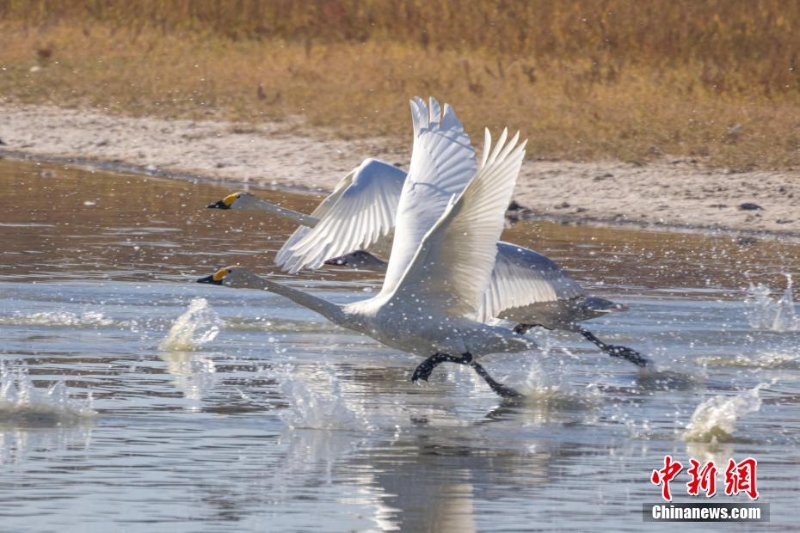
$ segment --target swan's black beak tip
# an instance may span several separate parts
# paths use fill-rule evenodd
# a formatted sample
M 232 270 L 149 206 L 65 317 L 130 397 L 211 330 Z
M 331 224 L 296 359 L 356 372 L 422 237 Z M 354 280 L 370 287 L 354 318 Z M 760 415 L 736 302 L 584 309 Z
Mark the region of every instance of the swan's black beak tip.
M 216 280 L 214 279 L 214 275 L 207 275 L 209 276 L 202 277 L 196 280 L 197 283 L 211 284 L 218 285 L 222 285 L 222 281 L 220 280 Z
M 207 208 L 226 209 L 230 209 L 230 205 L 229 207 L 223 200 L 220 200 L 216 202 L 212 202 L 207 205 Z

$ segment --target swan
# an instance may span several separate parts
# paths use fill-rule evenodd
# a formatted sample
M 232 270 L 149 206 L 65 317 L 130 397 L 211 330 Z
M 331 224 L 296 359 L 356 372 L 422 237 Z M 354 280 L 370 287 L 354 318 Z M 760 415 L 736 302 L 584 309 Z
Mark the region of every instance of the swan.
M 388 263 L 375 255 L 388 255 L 387 249 L 393 240 L 391 231 L 399 195 L 395 199 L 393 191 L 407 178 L 405 172 L 382 161 L 368 159 L 344 178 L 329 197 L 310 215 L 275 206 L 248 192 L 236 192 L 208 206 L 223 209 L 260 210 L 290 219 L 302 225 L 279 251 L 276 262 L 290 266 L 293 272 L 305 267 L 315 268 L 322 264 L 345 266 L 386 273 Z M 516 322 L 515 331 L 522 334 L 536 326 L 578 333 L 609 355 L 624 359 L 642 367 L 647 365 L 647 359 L 632 348 L 604 343 L 589 330 L 578 323 L 627 308 L 607 300 L 587 295 L 581 285 L 547 257 L 535 251 L 499 240 L 495 264 L 488 289 L 482 297 L 479 319 L 484 322 L 494 318 Z M 365 236 L 359 236 L 366 216 L 347 217 L 347 213 L 376 201 L 380 202 L 384 213 L 392 223 L 379 225 L 381 237 L 373 241 Z M 316 239 L 317 245 L 314 249 L 314 261 L 307 261 L 291 249 L 304 239 Z M 337 241 L 337 234 L 351 235 L 349 243 L 369 244 L 369 251 L 359 250 L 325 260 L 326 254 L 352 251 L 353 245 Z M 320 218 L 332 212 L 335 232 L 308 232 L 309 228 L 316 230 L 323 224 Z M 363 184 L 374 180 L 387 180 L 381 188 Z M 327 239 L 326 244 L 319 245 L 321 239 Z M 361 187 L 354 187 L 353 183 L 361 183 Z M 360 191 L 373 190 L 368 194 Z
M 483 355 L 500 352 L 522 352 L 536 347 L 535 343 L 505 328 L 485 324 L 476 320 L 482 294 L 489 282 L 496 255 L 496 243 L 504 226 L 504 211 L 509 202 L 524 155 L 525 142 L 518 143 L 519 133 L 509 141 L 505 130 L 492 149 L 490 133 L 486 130 L 483 159 L 477 168 L 469 138 L 449 105 L 445 104 L 443 113 L 435 99 L 430 99 L 430 108 L 420 98 L 411 100 L 414 141 L 409 174 L 404 183 L 397 211 L 395 236 L 384 282 L 379 294 L 366 300 L 340 305 L 255 275 L 243 268 L 227 267 L 197 281 L 238 287 L 246 286 L 270 290 L 321 314 L 338 325 L 363 333 L 388 346 L 427 358 L 414 370 L 412 381 L 426 380 L 435 367 L 444 362 L 470 365 L 498 395 L 505 398 L 518 397 L 518 392 L 495 381 L 476 360 Z
M 627 310 L 625 306 L 600 298 L 587 295 L 581 285 L 562 270 L 555 262 L 535 251 L 509 243 L 497 242 L 498 253 L 489 286 L 482 296 L 478 319 L 485 322 L 495 318 L 517 323 L 513 330 L 522 335 L 535 326 L 578 333 L 610 356 L 624 359 L 640 367 L 647 367 L 649 360 L 633 349 L 619 345 L 606 344 L 579 323 L 608 313 Z
M 251 193 L 244 191 L 235 192 L 216 202 L 208 203 L 208 208 L 243 210 L 259 210 L 291 220 L 301 226 L 289 238 L 276 255 L 275 262 L 288 272 L 295 273 L 305 268 L 318 269 L 329 258 L 346 254 L 355 250 L 366 249 L 380 256 L 389 256 L 397 208 L 407 173 L 401 169 L 381 160 L 369 158 L 341 179 L 329 196 L 324 199 L 311 215 L 280 207 L 260 199 Z

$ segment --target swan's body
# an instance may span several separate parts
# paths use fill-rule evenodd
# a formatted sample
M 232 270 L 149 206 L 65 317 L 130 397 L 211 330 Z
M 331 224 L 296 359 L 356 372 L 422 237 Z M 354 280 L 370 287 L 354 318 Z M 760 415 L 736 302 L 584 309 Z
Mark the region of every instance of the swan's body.
M 429 109 L 422 100 L 414 99 L 411 104 L 415 138 L 409 174 L 404 184 L 397 210 L 397 222 L 391 255 L 381 292 L 372 298 L 342 306 L 256 276 L 240 268 L 227 268 L 199 281 L 238 286 L 256 286 L 282 295 L 321 314 L 336 324 L 364 333 L 384 344 L 428 358 L 416 369 L 413 380 L 426 379 L 435 366 L 446 361 L 471 365 L 500 396 L 518 396 L 516 392 L 493 381 L 474 358 L 497 352 L 520 352 L 536 346 L 522 336 L 504 328 L 487 325 L 476 320 L 482 295 L 489 282 L 496 255 L 496 243 L 504 226 L 504 210 L 510 199 L 524 155 L 524 143 L 518 145 L 516 136 L 507 143 L 505 131 L 492 150 L 488 130 L 481 167 L 478 171 L 469 138 L 451 108 L 446 105 L 442 114 L 437 102 L 431 98 Z

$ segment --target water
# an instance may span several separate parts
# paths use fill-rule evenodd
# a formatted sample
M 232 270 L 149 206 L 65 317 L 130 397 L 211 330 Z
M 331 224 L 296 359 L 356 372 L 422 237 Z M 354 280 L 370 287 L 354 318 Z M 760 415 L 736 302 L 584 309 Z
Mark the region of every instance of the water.
M 176 319 L 163 341 L 159 344 L 159 348 L 164 352 L 187 351 L 196 350 L 215 339 L 224 323 L 219 316 L 210 306 L 206 298 L 198 298 L 191 301 L 186 312 Z
M 539 249 L 566 266 L 595 294 L 628 304 L 630 312 L 585 323 L 600 339 L 637 348 L 657 361 L 655 370 L 644 372 L 606 356 L 574 334 L 533 331 L 544 350 L 530 354 L 493 356 L 485 365 L 496 378 L 527 393 L 521 405 L 504 404 L 468 369 L 443 364 L 424 386 L 408 382 L 418 360 L 341 329 L 275 295 L 195 284 L 193 280 L 225 264 L 240 263 L 268 273 L 271 256 L 293 227 L 275 219 L 203 209 L 229 190 L 209 184 L 77 171 L 56 166 L 0 161 L 0 180 L 7 206 L 0 216 L 3 268 L 0 272 L 0 502 L 0 531 L 478 531 L 577 530 L 640 531 L 642 503 L 659 501 L 661 489 L 649 481 L 668 453 L 686 465 L 691 457 L 721 465 L 750 456 L 758 459 L 759 502 L 771 504 L 771 523 L 757 529 L 786 530 L 793 524 L 800 491 L 797 470 L 800 429 L 800 332 L 786 318 L 795 309 L 786 276 L 800 270 L 797 244 L 780 242 L 545 224 L 517 224 L 506 237 Z M 283 280 L 339 302 L 361 299 L 375 289 L 374 275 L 327 271 Z M 264 196 L 307 212 L 317 198 L 268 190 Z M 683 476 L 671 484 L 675 501 L 690 501 Z M 717 495 L 713 502 L 747 502 L 748 497 Z M 672 529 L 676 524 L 646 524 L 647 529 Z
M 753 329 L 779 331 L 795 331 L 800 329 L 800 322 L 796 316 L 791 275 L 787 275 L 786 287 L 779 298 L 773 298 L 771 289 L 763 284 L 750 285 L 747 291 L 746 303 L 748 307 L 746 315 L 750 324 Z

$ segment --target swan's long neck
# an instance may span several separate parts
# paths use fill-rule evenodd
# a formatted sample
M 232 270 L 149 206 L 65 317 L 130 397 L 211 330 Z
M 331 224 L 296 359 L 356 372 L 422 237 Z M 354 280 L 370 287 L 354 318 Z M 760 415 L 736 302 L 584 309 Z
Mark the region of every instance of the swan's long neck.
M 310 227 L 314 227 L 320 222 L 317 218 L 289 209 L 283 208 L 262 200 L 252 203 L 252 208 L 258 210 L 265 211 L 287 219 L 291 220 L 300 225 Z
M 310 294 L 263 278 L 259 278 L 253 282 L 254 288 L 260 288 L 287 298 L 294 302 L 320 314 L 338 325 L 345 325 L 346 318 L 341 306 Z

